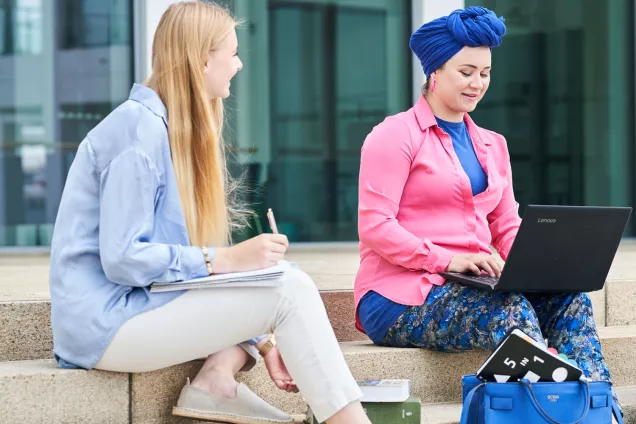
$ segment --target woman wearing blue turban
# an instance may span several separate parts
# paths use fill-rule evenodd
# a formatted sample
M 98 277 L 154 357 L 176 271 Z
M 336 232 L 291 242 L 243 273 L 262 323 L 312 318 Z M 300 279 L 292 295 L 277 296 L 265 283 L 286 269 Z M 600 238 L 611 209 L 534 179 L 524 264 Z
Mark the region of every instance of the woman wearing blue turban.
M 505 139 L 500 135 L 477 126 L 469 116 L 487 91 L 491 77 L 491 50 L 500 45 L 506 30 L 503 19 L 483 7 L 469 7 L 425 24 L 411 35 L 410 47 L 421 63 L 427 79 L 418 102 L 408 111 L 388 117 L 369 134 L 362 149 L 359 189 L 359 227 L 361 263 L 355 282 L 356 325 L 378 345 L 427 348 L 445 352 L 459 352 L 477 348 L 494 349 L 515 326 L 543 344 L 544 340 L 576 362 L 586 376 L 594 380 L 609 380 L 610 376 L 602 351 L 594 320 L 591 301 L 586 293 L 547 294 L 494 293 L 475 289 L 446 280 L 437 273 L 444 271 L 486 273 L 499 277 L 502 267 L 491 253 L 491 244 L 505 261 L 521 222 L 513 192 L 510 159 Z

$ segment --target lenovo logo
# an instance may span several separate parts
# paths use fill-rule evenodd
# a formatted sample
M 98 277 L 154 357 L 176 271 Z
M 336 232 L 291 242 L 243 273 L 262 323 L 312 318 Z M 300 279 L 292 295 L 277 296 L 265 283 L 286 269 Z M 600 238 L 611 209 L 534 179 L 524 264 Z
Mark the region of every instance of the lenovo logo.
M 556 223 L 556 219 L 552 219 L 538 218 L 538 223 L 551 224 L 552 224 Z

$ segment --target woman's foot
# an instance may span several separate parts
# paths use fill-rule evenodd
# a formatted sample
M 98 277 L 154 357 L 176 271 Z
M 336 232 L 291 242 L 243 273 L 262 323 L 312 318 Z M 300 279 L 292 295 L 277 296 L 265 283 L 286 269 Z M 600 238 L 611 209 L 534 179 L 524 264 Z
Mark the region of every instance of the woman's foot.
M 232 398 L 236 397 L 239 384 L 232 373 L 222 369 L 208 369 L 203 378 L 200 372 L 192 382 L 191 386 L 200 390 L 206 391 L 216 396 L 227 398 Z
M 182 391 L 177 404 L 173 409 L 173 415 L 201 420 L 218 421 L 236 424 L 272 424 L 293 423 L 292 417 L 272 406 L 255 394 L 246 386 L 235 381 L 236 387 L 233 391 L 233 397 L 228 397 L 216 394 L 191 385 L 189 379 Z M 224 385 L 216 385 L 216 393 L 231 394 L 232 390 Z
M 292 418 L 287 414 L 270 405 L 251 391 L 244 385 L 237 382 L 235 376 L 249 360 L 249 356 L 240 346 L 234 346 L 209 356 L 191 385 L 189 379 L 183 389 L 177 404 L 173 409 L 173 415 L 181 416 L 203 420 L 220 421 L 237 424 L 268 424 L 293 423 Z

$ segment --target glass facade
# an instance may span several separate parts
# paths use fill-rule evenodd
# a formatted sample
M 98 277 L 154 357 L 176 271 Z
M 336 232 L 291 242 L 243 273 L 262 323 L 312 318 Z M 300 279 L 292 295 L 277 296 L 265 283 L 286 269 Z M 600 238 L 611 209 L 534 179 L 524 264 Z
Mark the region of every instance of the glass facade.
M 247 202 L 254 204 L 262 226 L 266 208 L 274 208 L 280 230 L 294 241 L 351 241 L 357 239 L 357 183 L 360 149 L 367 133 L 386 116 L 407 109 L 411 102 L 410 52 L 408 48 L 411 2 L 402 0 L 273 0 L 257 2 L 234 0 L 236 16 L 246 18 L 246 24 L 239 32 L 240 54 L 245 66 L 238 76 L 233 100 L 237 105 L 232 121 L 238 154 L 237 162 L 247 175 L 246 184 L 251 193 Z
M 522 208 L 528 204 L 550 204 L 636 206 L 636 161 L 634 127 L 634 2 L 630 0 L 597 1 L 591 0 L 466 0 L 466 5 L 486 6 L 505 18 L 508 31 L 501 46 L 493 51 L 493 66 L 491 87 L 473 115 L 477 124 L 505 135 L 511 155 L 515 193 Z M 635 219 L 631 219 L 626 235 L 634 236 L 636 231 Z
M 231 98 L 227 102 L 227 135 L 232 144 L 231 171 L 244 175 L 244 201 L 255 210 L 254 226 L 238 239 L 266 229 L 265 209 L 274 208 L 280 229 L 296 242 L 357 241 L 357 185 L 360 149 L 367 133 L 386 116 L 408 109 L 413 103 L 412 55 L 408 48 L 413 0 L 223 0 L 243 22 L 238 32 L 243 69 L 236 77 Z M 501 47 L 494 51 L 491 89 L 472 116 L 479 125 L 506 135 L 511 153 L 516 195 L 523 209 L 528 204 L 636 205 L 636 158 L 634 122 L 634 1 L 597 2 L 590 0 L 465 0 L 466 5 L 483 5 L 506 17 L 508 32 Z M 133 79 L 133 63 L 145 60 L 143 51 L 134 51 L 133 0 L 0 0 L 0 229 L 0 246 L 48 246 L 65 178 L 80 140 L 108 113 L 127 98 Z M 160 7 L 152 0 L 144 0 L 145 8 Z M 636 235 L 634 218 L 626 234 Z
M 0 246 L 26 246 L 49 245 L 52 229 L 66 175 L 78 145 L 90 129 L 115 107 L 126 99 L 132 83 L 132 0 L 2 0 L 0 4 L 0 146 Z

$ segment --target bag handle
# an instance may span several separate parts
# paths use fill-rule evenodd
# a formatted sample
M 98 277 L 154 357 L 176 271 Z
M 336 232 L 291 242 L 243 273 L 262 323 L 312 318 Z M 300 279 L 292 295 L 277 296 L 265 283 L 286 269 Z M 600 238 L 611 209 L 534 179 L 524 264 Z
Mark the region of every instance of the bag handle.
M 485 385 L 485 383 L 481 383 L 470 391 L 466 397 L 463 404 L 461 417 L 460 424 L 468 424 L 468 416 L 471 402 L 473 398 L 477 391 Z M 479 407 L 477 404 L 477 408 Z M 478 419 L 477 414 L 476 417 Z
M 565 424 L 555 420 L 548 415 L 540 405 L 533 390 L 531 383 L 527 379 L 522 379 L 521 382 L 528 392 L 533 405 L 538 412 L 542 415 L 544 419 L 550 423 L 557 424 Z M 580 380 L 580 384 L 584 387 L 584 395 L 583 399 L 584 403 L 584 410 L 579 419 L 571 424 L 578 424 L 582 422 L 587 416 L 589 412 L 590 406 L 590 401 L 589 396 L 590 390 L 588 382 L 584 380 Z

